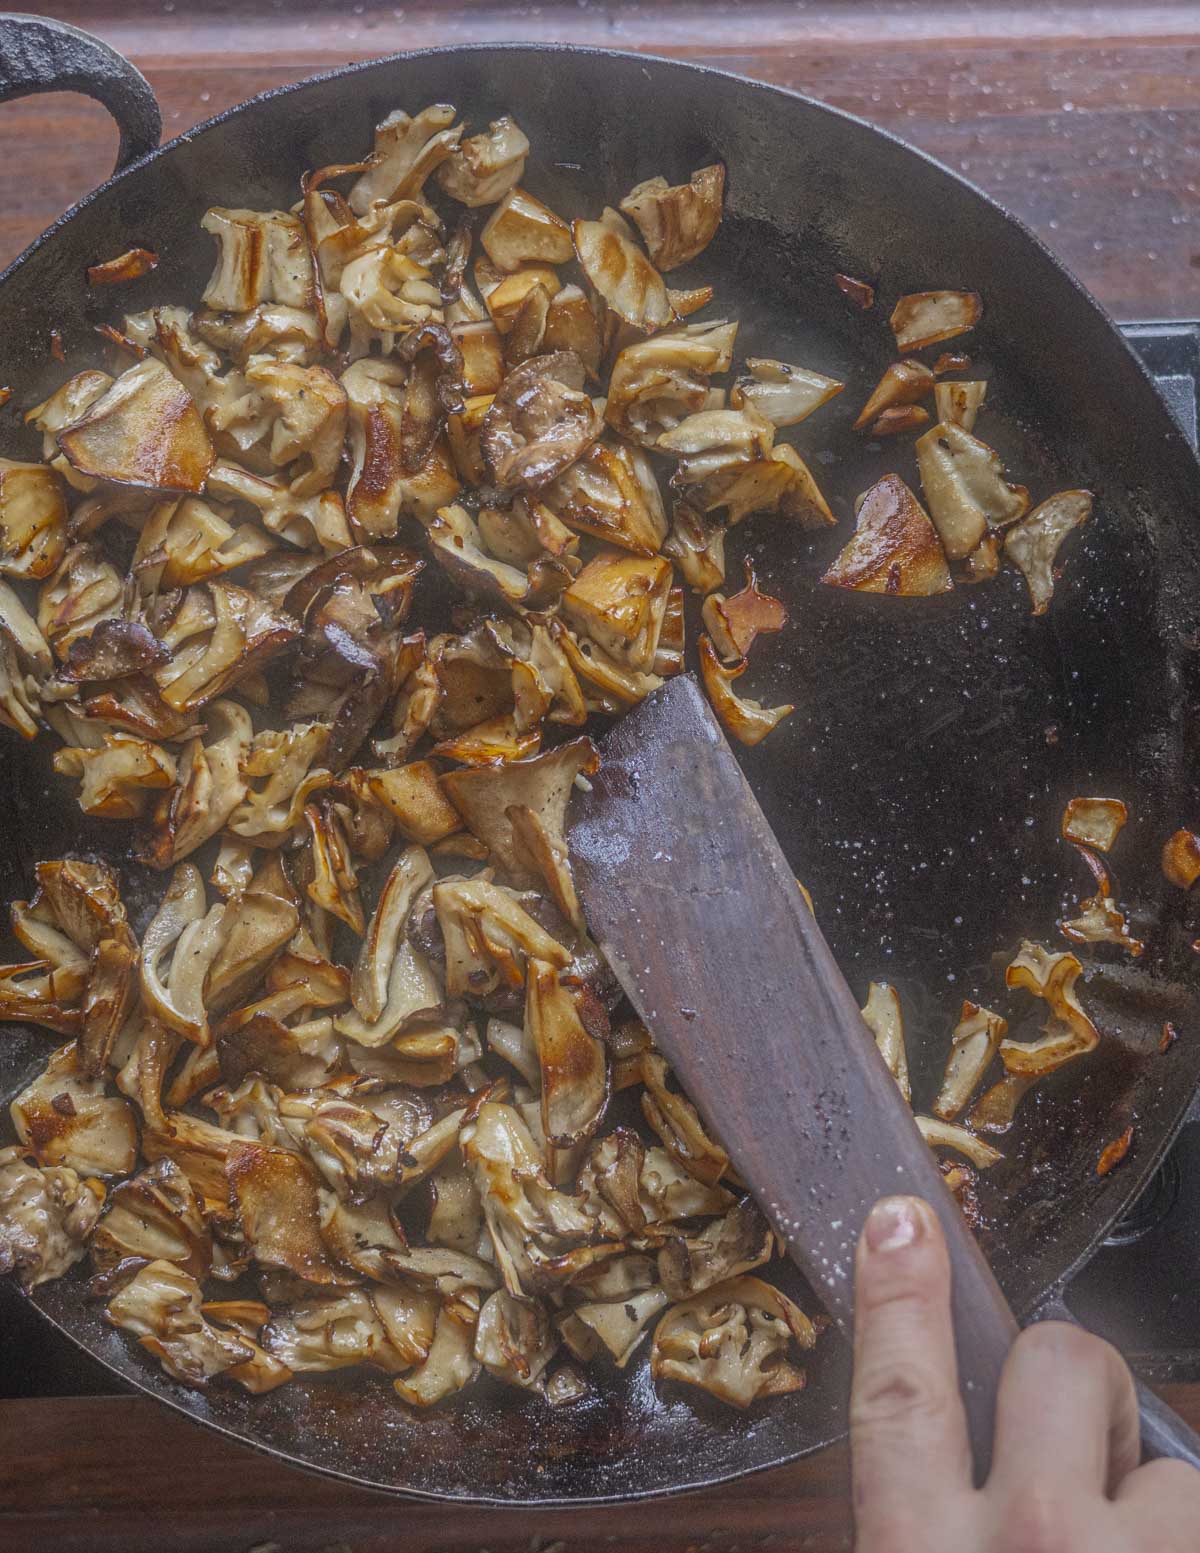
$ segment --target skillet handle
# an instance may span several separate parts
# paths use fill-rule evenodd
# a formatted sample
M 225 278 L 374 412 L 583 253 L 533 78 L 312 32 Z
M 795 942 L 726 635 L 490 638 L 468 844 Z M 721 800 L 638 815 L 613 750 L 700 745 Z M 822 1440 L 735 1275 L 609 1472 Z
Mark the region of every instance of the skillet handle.
M 157 147 L 161 136 L 161 115 L 152 88 L 139 71 L 120 53 L 92 35 L 64 22 L 26 14 L 0 14 L 0 101 L 51 91 L 76 91 L 95 98 L 109 111 L 120 129 L 120 141 L 114 174 Z

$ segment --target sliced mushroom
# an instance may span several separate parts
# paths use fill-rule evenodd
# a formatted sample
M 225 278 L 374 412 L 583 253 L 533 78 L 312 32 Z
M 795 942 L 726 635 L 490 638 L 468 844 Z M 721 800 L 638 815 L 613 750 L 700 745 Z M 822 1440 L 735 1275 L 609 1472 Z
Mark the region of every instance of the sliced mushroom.
M 969 1159 L 977 1169 L 984 1170 L 999 1162 L 1003 1157 L 1000 1152 L 970 1131 L 967 1127 L 935 1118 L 917 1115 L 915 1119 L 916 1125 L 931 1148 L 949 1148 Z
M 308 851 L 312 876 L 306 884 L 307 895 L 313 903 L 343 921 L 361 936 L 365 925 L 356 872 L 343 823 L 334 806 L 327 802 L 306 805 L 302 814 L 310 834 Z
M 328 552 L 338 552 L 352 543 L 342 498 L 336 491 L 328 490 L 309 496 L 298 496 L 288 485 L 251 472 L 222 458 L 213 464 L 205 489 L 210 496 L 245 502 L 258 511 L 265 527 L 288 543 L 304 548 L 319 547 Z
M 899 350 L 916 350 L 955 337 L 973 328 L 982 316 L 982 301 L 975 292 L 931 291 L 904 295 L 895 305 L 889 321 Z
M 974 551 L 990 528 L 1006 526 L 1018 520 L 1028 510 L 1029 494 L 1025 487 L 1009 485 L 1003 477 L 1001 460 L 995 452 L 958 425 L 937 425 L 917 440 L 916 453 L 923 488 L 931 515 L 946 553 L 951 560 L 963 559 Z
M 11 1103 L 11 1116 L 20 1142 L 41 1166 L 66 1166 L 82 1177 L 126 1175 L 133 1169 L 137 1158 L 137 1130 L 131 1107 L 121 1097 L 108 1094 L 103 1077 L 89 1077 L 83 1072 L 74 1043 L 55 1050 L 46 1066 Z
M 240 768 L 252 740 L 252 724 L 248 711 L 233 701 L 215 700 L 205 708 L 207 734 L 190 739 L 179 756 L 177 785 L 160 799 L 146 856 L 156 867 L 166 868 L 188 855 L 222 828 L 246 794 L 247 785 Z
M 452 106 L 438 103 L 428 106 L 413 118 L 399 108 L 382 121 L 375 130 L 374 153 L 369 165 L 353 186 L 348 197 L 349 208 L 360 217 L 378 202 L 418 197 L 425 180 L 452 155 L 458 146 L 462 132 L 461 126 L 454 127 L 456 112 Z
M 433 1342 L 427 1358 L 408 1374 L 396 1379 L 392 1384 L 401 1399 L 413 1406 L 424 1407 L 432 1406 L 473 1382 L 479 1371 L 479 1365 L 473 1355 L 475 1330 L 478 1311 L 477 1294 L 451 1302 L 444 1302 L 438 1314 Z
M 392 967 L 402 941 L 408 918 L 418 894 L 430 884 L 434 876 L 428 856 L 420 845 L 405 850 L 396 862 L 383 887 L 362 944 L 351 982 L 351 996 L 355 1010 L 366 1021 L 372 1023 L 378 1020 L 388 1001 L 388 990 Z
M 540 491 L 540 500 L 567 526 L 643 556 L 652 556 L 660 549 L 667 533 L 667 521 L 656 477 L 647 457 L 633 445 L 597 441 L 562 474 Z
M 588 281 L 612 312 L 627 323 L 649 334 L 665 327 L 677 317 L 660 273 L 635 244 L 631 226 L 615 211 L 607 207 L 600 220 L 576 220 L 572 228 L 576 255 Z
M 170 1159 L 163 1159 L 116 1187 L 90 1244 L 97 1270 L 108 1271 L 127 1258 L 165 1261 L 198 1279 L 208 1275 L 212 1258 L 212 1234 L 204 1219 L 201 1202 L 185 1174 Z
M 641 182 L 621 201 L 620 210 L 638 226 L 653 262 L 660 271 L 670 271 L 697 257 L 710 243 L 721 221 L 725 174 L 725 167 L 718 162 L 694 172 L 687 184 L 670 187 L 665 178 L 658 176 Z
M 545 961 L 561 970 L 571 963 L 571 953 L 524 910 L 516 892 L 482 878 L 467 880 L 444 880 L 433 887 L 433 902 L 446 951 L 446 993 L 452 998 L 470 996 L 480 1000 L 501 989 L 511 992 L 525 985 L 527 963 L 533 959 Z
M 12 1146 L 0 1149 L 0 1274 L 15 1272 L 26 1292 L 59 1277 L 84 1256 L 88 1238 L 101 1212 L 103 1196 L 93 1183 L 81 1180 L 74 1170 L 60 1166 L 45 1168 L 29 1163 L 20 1147 Z
M 446 194 L 471 208 L 495 203 L 521 180 L 530 143 L 511 116 L 504 115 L 491 123 L 488 130 L 462 140 L 437 170 L 437 180 Z
M 1062 816 L 1061 831 L 1064 839 L 1108 853 L 1128 818 L 1127 806 L 1120 799 L 1078 797 L 1070 799 Z
M 943 1121 L 952 1121 L 964 1110 L 971 1096 L 983 1078 L 1007 1032 L 1007 1022 L 998 1015 L 969 1001 L 964 1001 L 960 1018 L 951 1036 L 951 1049 L 940 1089 L 933 1106 L 934 1114 Z
M 201 493 L 214 459 L 213 450 L 198 409 L 186 388 L 159 362 L 149 358 L 128 369 L 76 420 L 70 422 L 57 434 L 58 445 L 74 469 L 85 476 L 143 488 Z
M 40 579 L 52 573 L 62 560 L 67 545 L 67 509 L 61 482 L 55 471 L 40 463 L 25 463 L 0 457 L 0 573 L 30 579 Z
M 316 1173 L 304 1158 L 291 1151 L 240 1141 L 228 1150 L 226 1173 L 239 1212 L 242 1234 L 260 1265 L 284 1269 L 312 1284 L 337 1286 L 348 1280 L 330 1261 L 320 1236 L 318 1187 Z
M 558 1339 L 544 1306 L 538 1301 L 519 1301 L 506 1291 L 498 1290 L 491 1294 L 481 1309 L 474 1339 L 474 1356 L 490 1374 L 507 1383 L 526 1389 L 540 1389 L 544 1373 L 558 1347 Z
M 652 1051 L 642 1056 L 642 1076 L 645 1089 L 641 1103 L 646 1121 L 659 1137 L 671 1158 L 690 1174 L 707 1186 L 715 1186 L 729 1169 L 728 1155 L 721 1145 L 709 1137 L 695 1109 L 684 1096 L 668 1087 L 668 1069 L 665 1060 Z
M 625 1299 L 588 1301 L 574 1307 L 566 1318 L 559 1318 L 564 1339 L 578 1358 L 590 1358 L 603 1349 L 607 1350 L 619 1370 L 626 1367 L 647 1331 L 649 1324 L 669 1302 L 666 1292 L 657 1286 L 630 1293 Z
M 715 1287 L 666 1311 L 654 1333 L 650 1375 L 657 1381 L 672 1380 L 700 1387 L 729 1405 L 745 1409 L 755 1400 L 802 1389 L 805 1374 L 786 1358 L 793 1342 L 802 1350 L 814 1347 L 817 1335 L 810 1319 L 780 1291 L 754 1277 L 743 1277 Z
M 141 993 L 146 1009 L 165 1026 L 198 1045 L 208 1046 L 210 1033 L 204 994 L 206 977 L 232 928 L 234 917 L 222 903 L 208 909 L 202 876 L 192 863 L 177 864 L 165 894 L 143 937 L 140 976 Z
M 273 413 L 269 454 L 272 465 L 289 469 L 289 491 L 300 497 L 316 494 L 329 487 L 338 471 L 347 421 L 347 392 L 326 368 L 255 357 L 246 368 L 246 380 L 261 396 Z
M 204 591 L 197 603 L 196 624 L 202 627 L 176 644 L 174 625 L 164 632 L 164 639 L 173 649 L 170 661 L 156 669 L 154 677 L 166 704 L 179 712 L 193 711 L 261 669 L 298 640 L 300 633 L 294 619 L 256 598 L 252 593 L 221 578 L 196 586 Z M 195 591 L 189 590 L 184 605 Z
M 124 613 L 125 589 L 120 575 L 94 542 L 85 542 L 68 548 L 55 572 L 45 580 L 39 592 L 37 629 L 61 659 L 66 659 L 73 644 L 82 638 L 89 636 L 103 623 L 117 620 Z M 6 620 L 20 647 L 24 645 L 17 633 L 22 623 L 13 611 L 5 610 Z
M 911 1090 L 902 1016 L 899 997 L 894 987 L 886 983 L 871 982 L 869 986 L 867 1002 L 861 1012 L 864 1021 L 875 1040 L 876 1044 L 904 1099 L 911 1104 Z
M 311 258 L 301 222 L 288 212 L 211 208 L 201 221 L 201 228 L 215 237 L 220 245 L 218 260 L 203 297 L 206 306 L 218 312 L 246 313 L 262 302 L 275 302 L 302 309 L 310 303 L 313 280 Z
M 166 1373 L 183 1384 L 198 1387 L 253 1360 L 255 1350 L 239 1336 L 208 1323 L 201 1312 L 202 1288 L 195 1277 L 168 1261 L 158 1260 L 145 1264 L 110 1300 L 105 1311 L 108 1323 L 133 1333 L 143 1348 L 158 1359 Z
M 657 1256 L 658 1277 L 670 1300 L 688 1299 L 721 1282 L 738 1277 L 769 1261 L 774 1253 L 775 1240 L 773 1230 L 749 1196 L 738 1201 L 723 1217 L 713 1220 L 701 1233 L 675 1235 L 666 1239 Z
M 1035 615 L 1044 614 L 1048 608 L 1054 591 L 1055 565 L 1059 549 L 1071 531 L 1085 522 L 1091 514 L 1094 500 L 1090 492 L 1080 490 L 1067 490 L 1051 496 L 1007 533 L 1004 543 L 1005 554 L 1022 572 L 1029 587 Z
M 687 501 L 676 501 L 671 530 L 661 549 L 674 561 L 687 585 L 695 592 L 705 594 L 722 586 L 725 580 L 724 525 L 718 521 L 710 519 Z
M 502 271 L 513 272 L 526 263 L 565 264 L 574 257 L 571 227 L 540 201 L 521 188 L 513 187 L 499 202 L 480 232 L 480 242 L 492 263 Z
M 779 632 L 787 622 L 787 610 L 781 601 L 758 590 L 756 577 L 750 563 L 745 562 L 746 585 L 743 591 L 727 599 L 721 593 L 714 593 L 705 599 L 701 610 L 703 622 L 718 653 L 726 660 L 745 659 L 759 634 Z
M 646 446 L 654 446 L 658 438 L 707 406 L 711 376 L 730 370 L 738 323 L 720 321 L 687 325 L 627 345 L 617 356 L 610 373 L 604 418 L 618 433 Z
M 645 557 L 609 550 L 600 552 L 571 583 L 562 596 L 562 610 L 569 623 L 592 639 L 607 657 L 638 674 L 650 671 L 657 653 L 672 581 L 671 565 L 661 556 Z
M 584 367 L 579 358 L 570 352 L 537 357 L 513 369 L 504 380 L 484 418 L 481 429 L 481 450 L 496 484 L 507 490 L 539 488 L 562 473 L 599 435 L 603 422 L 584 389 Z
M 525 1023 L 539 1062 L 542 1130 L 548 1144 L 557 1151 L 575 1148 L 594 1133 L 603 1116 L 609 1096 L 609 1076 L 604 1044 L 585 1025 L 577 998 L 564 983 L 558 969 L 542 961 L 531 960 L 527 974 Z
M 922 597 L 949 591 L 952 585 L 944 550 L 931 520 L 906 484 L 896 475 L 886 476 L 866 492 L 857 511 L 856 533 L 820 580 L 827 585 L 860 591 Z
M 765 709 L 758 700 L 738 696 L 732 689 L 733 681 L 745 672 L 748 662 L 743 658 L 731 666 L 724 665 L 711 638 L 705 634 L 699 638 L 699 651 L 702 677 L 708 697 L 724 727 L 742 743 L 751 746 L 758 744 L 796 708 L 791 703 Z
M 749 405 L 778 428 L 800 423 L 843 390 L 845 384 L 812 370 L 767 358 L 749 357 L 746 361 L 747 374 L 735 382 L 730 394 L 730 405 L 736 411 Z
M 988 385 L 986 381 L 968 381 L 940 382 L 934 386 L 935 405 L 938 421 L 944 425 L 956 425 L 969 433 L 973 431 L 976 420 L 985 400 Z
M 1188 891 L 1200 876 L 1200 836 L 1188 829 L 1178 829 L 1164 844 L 1161 855 L 1161 867 L 1164 876 L 1171 884 Z
M 914 359 L 890 364 L 853 424 L 855 430 L 866 430 L 885 412 L 897 407 L 911 406 L 934 390 L 934 375 L 930 369 Z
M 680 461 L 672 478 L 673 485 L 698 485 L 717 475 L 770 456 L 774 441 L 774 426 L 750 404 L 739 410 L 706 409 L 689 416 L 659 437 L 655 445 L 657 451 L 679 455 Z
M 1007 986 L 1023 988 L 1050 1005 L 1051 1016 L 1039 1041 L 1028 1042 L 1006 1039 L 1001 1043 L 1000 1054 L 1007 1071 L 1012 1074 L 1041 1076 L 1094 1049 L 1099 1041 L 1099 1032 L 1078 1001 L 1075 986 L 1083 966 L 1072 953 L 1053 954 L 1026 939 L 1006 971 Z

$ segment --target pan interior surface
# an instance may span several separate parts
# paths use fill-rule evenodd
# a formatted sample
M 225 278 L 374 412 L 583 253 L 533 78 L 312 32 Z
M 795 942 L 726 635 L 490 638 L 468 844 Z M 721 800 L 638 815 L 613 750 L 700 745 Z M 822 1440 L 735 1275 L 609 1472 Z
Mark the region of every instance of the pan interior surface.
M 1090 956 L 1083 1001 L 1104 1033 L 1101 1049 L 1031 1094 L 984 1194 L 986 1248 L 1015 1308 L 1025 1312 L 1091 1247 L 1155 1163 L 1200 1076 L 1200 1042 L 1183 1040 L 1159 1055 L 1161 1024 L 1193 1025 L 1192 927 L 1183 896 L 1164 887 L 1156 864 L 1162 839 L 1187 819 L 1200 524 L 1194 461 L 1151 386 L 1104 318 L 1036 242 L 958 180 L 870 128 L 785 93 L 681 65 L 581 51 L 514 47 L 401 57 L 271 95 L 186 138 L 102 191 L 7 276 L 2 374 L 26 405 L 62 380 L 44 345 L 55 327 L 80 365 L 115 303 L 81 284 L 85 265 L 141 242 L 163 254 L 160 269 L 127 289 L 130 310 L 200 295 L 212 256 L 198 223 L 209 205 L 289 206 L 303 171 L 363 153 L 375 123 L 395 107 L 453 101 L 474 127 L 512 111 L 533 144 L 525 186 L 565 217 L 594 213 L 657 172 L 676 182 L 714 159 L 728 166 L 727 215 L 713 245 L 672 283 L 713 283 L 712 314 L 741 320 L 737 353 L 797 362 L 846 381 L 845 393 L 805 424 L 782 433 L 811 464 L 841 522 L 816 538 L 764 514 L 733 530 L 727 554 L 732 592 L 744 557 L 791 612 L 787 631 L 756 649 L 750 693 L 798 711 L 744 765 L 855 992 L 885 978 L 900 988 L 918 1101 L 931 1102 L 963 997 L 1007 1013 L 1018 1035 L 1035 1004 L 1004 992 L 1002 967 L 1024 936 L 1065 948 L 1055 923 L 1089 878 L 1057 830 L 1065 799 L 1086 792 L 1125 799 L 1132 816 L 1112 863 L 1147 954 L 1135 964 L 1108 950 Z M 588 1400 L 561 1410 L 488 1384 L 421 1415 L 400 1405 L 386 1380 L 359 1371 L 291 1384 L 267 1396 L 180 1388 L 105 1323 L 79 1269 L 34 1296 L 46 1316 L 125 1378 L 204 1421 L 308 1466 L 419 1495 L 525 1503 L 629 1498 L 711 1483 L 797 1457 L 841 1433 L 847 1369 L 844 1347 L 831 1336 L 816 1351 L 805 1391 L 734 1415 L 699 1394 L 655 1393 L 644 1360 L 600 1375 Z M 853 496 L 891 470 L 917 485 L 910 444 L 864 442 L 849 425 L 895 349 L 885 316 L 900 293 L 943 286 L 979 290 L 986 317 L 961 343 L 990 387 L 980 431 L 1038 500 L 1065 486 L 1094 490 L 1097 514 L 1070 546 L 1050 614 L 1035 621 L 1019 575 L 928 601 L 859 596 L 817 585 L 850 530 Z M 0 777 L 10 794 L 10 843 L 0 861 L 0 897 L 27 897 L 36 861 L 75 849 L 123 857 L 122 827 L 87 823 L 41 749 L 0 741 Z M 47 1038 L 11 1028 L 0 1051 L 0 1087 L 11 1096 L 45 1059 Z M 1122 1171 L 1096 1176 L 1099 1151 L 1133 1121 L 1136 1146 Z M 838 271 L 873 281 L 881 304 L 862 314 L 834 286 Z M 37 454 L 13 406 L 0 413 L 6 455 Z

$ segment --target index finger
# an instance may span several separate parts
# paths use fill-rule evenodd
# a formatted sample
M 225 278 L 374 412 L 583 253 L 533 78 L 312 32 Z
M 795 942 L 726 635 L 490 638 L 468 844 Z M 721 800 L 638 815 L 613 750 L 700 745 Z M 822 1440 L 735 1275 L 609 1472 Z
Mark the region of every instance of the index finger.
M 958 1389 L 958 1373 L 950 1311 L 951 1272 L 947 1250 L 935 1215 L 923 1200 L 897 1197 L 880 1200 L 868 1216 L 859 1245 L 856 1268 L 855 1364 L 849 1417 L 856 1516 L 864 1545 L 883 1527 L 894 1536 L 899 1524 L 915 1512 L 914 1484 L 921 1485 L 920 1514 L 928 1527 L 931 1503 L 972 1487 L 972 1468 L 965 1413 Z

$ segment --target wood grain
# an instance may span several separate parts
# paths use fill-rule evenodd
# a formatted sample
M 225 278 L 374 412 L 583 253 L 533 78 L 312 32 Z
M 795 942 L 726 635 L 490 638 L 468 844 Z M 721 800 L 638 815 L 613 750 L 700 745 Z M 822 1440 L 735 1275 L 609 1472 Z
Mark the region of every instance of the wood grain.
M 1192 0 L 1156 4 L 1064 3 L 1049 5 L 973 0 L 855 4 L 818 0 L 803 6 L 780 0 L 727 0 L 718 7 L 693 0 L 659 0 L 652 5 L 593 0 L 505 5 L 486 0 L 412 0 L 406 5 L 298 0 L 57 0 L 26 7 L 89 28 L 129 54 L 146 72 L 161 99 L 166 134 L 174 135 L 248 95 L 349 61 L 418 46 L 504 39 L 573 41 L 685 56 L 801 90 L 888 127 L 971 178 L 1026 220 L 1118 317 L 1196 317 L 1200 307 L 1200 10 Z M 78 99 L 46 96 L 0 109 L 0 259 L 7 259 L 110 170 L 116 141 L 101 109 Z

